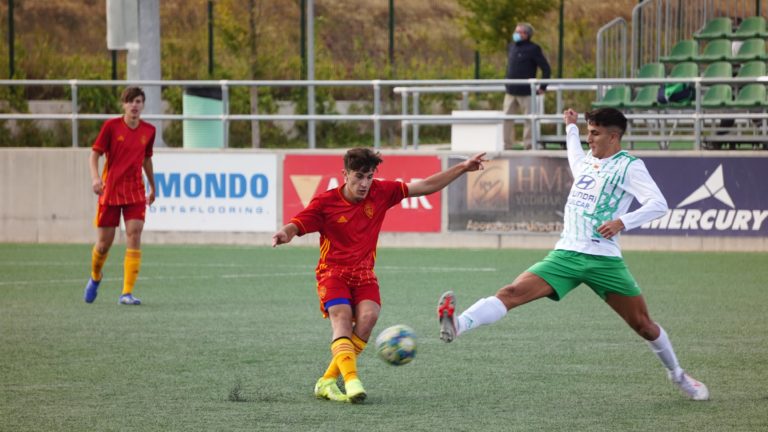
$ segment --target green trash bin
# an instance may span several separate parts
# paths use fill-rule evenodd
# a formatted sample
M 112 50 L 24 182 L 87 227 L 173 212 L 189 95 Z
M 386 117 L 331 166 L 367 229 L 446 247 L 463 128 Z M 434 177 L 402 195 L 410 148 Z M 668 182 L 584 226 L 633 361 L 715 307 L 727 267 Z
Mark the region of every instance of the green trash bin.
M 223 123 L 219 120 L 183 120 L 183 148 L 223 148 Z M 222 89 L 218 87 L 188 87 L 184 89 L 183 100 L 183 114 L 188 115 L 223 115 Z

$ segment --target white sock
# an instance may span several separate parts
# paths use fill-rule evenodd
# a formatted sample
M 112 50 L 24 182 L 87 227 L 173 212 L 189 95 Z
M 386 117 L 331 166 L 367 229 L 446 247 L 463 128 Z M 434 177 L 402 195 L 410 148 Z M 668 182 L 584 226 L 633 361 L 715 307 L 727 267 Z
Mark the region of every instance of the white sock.
M 462 313 L 457 320 L 457 335 L 479 326 L 491 324 L 499 320 L 505 316 L 507 312 L 506 306 L 496 296 L 492 296 L 479 300 Z
M 667 370 L 671 372 L 673 380 L 679 381 L 683 373 L 670 341 L 666 332 L 661 326 L 657 324 L 660 330 L 660 335 L 655 341 L 647 341 L 651 349 L 660 360 Z

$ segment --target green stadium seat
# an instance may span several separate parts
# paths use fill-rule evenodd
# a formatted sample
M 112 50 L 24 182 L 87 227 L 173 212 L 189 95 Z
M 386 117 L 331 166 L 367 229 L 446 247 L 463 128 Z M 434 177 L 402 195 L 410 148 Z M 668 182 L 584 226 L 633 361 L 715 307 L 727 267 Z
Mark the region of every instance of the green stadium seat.
M 665 56 L 660 56 L 659 60 L 663 62 L 672 63 L 690 61 L 692 61 L 698 52 L 698 46 L 696 41 L 687 39 L 686 40 L 682 40 L 675 44 L 671 50 L 669 55 Z
M 691 78 L 699 76 L 698 67 L 697 63 L 691 62 L 684 62 L 678 64 L 673 67 L 669 75 L 669 78 Z
M 745 39 L 765 37 L 766 35 L 766 19 L 761 16 L 754 16 L 744 19 L 743 21 L 739 26 L 737 30 L 732 33 L 729 37 L 731 39 L 741 40 Z
M 625 105 L 626 107 L 631 108 L 649 109 L 657 106 L 657 95 L 660 84 L 653 84 L 640 87 L 635 97 Z M 642 66 L 639 70 L 636 78 L 648 79 L 653 78 L 664 78 L 665 74 L 665 66 L 661 63 L 649 63 Z
M 657 97 L 660 85 L 657 84 L 643 86 L 639 89 L 637 95 L 631 101 L 626 104 L 626 108 L 643 109 L 650 109 L 658 106 Z
M 711 63 L 706 68 L 701 77 L 704 78 L 730 78 L 733 76 L 733 72 L 731 63 L 724 61 L 719 62 Z
M 731 84 L 714 84 L 705 89 L 702 93 L 702 99 L 701 106 L 704 108 L 721 108 L 726 107 L 728 103 L 732 101 L 733 97 Z M 733 76 L 732 67 L 729 62 L 716 62 L 707 66 L 701 77 L 704 78 L 730 78 Z
M 730 40 L 726 39 L 717 39 L 715 40 L 710 40 L 700 55 L 694 56 L 695 61 L 704 63 L 728 60 L 732 57 L 732 44 Z
M 702 108 L 725 108 L 731 103 L 733 99 L 731 86 L 727 84 L 717 84 L 708 88 L 703 95 L 701 104 Z
M 698 32 L 694 33 L 694 38 L 698 40 L 709 40 L 725 38 L 729 37 L 732 32 L 732 23 L 730 17 L 719 17 L 713 19 L 706 23 L 704 27 Z
M 631 94 L 631 90 L 629 86 L 623 85 L 619 85 L 609 89 L 601 100 L 592 102 L 592 108 L 599 108 L 609 107 L 613 108 L 624 108 L 630 100 Z
M 665 66 L 661 63 L 649 63 L 642 66 L 639 70 L 636 78 L 663 78 L 665 74 Z
M 736 108 L 743 108 L 762 107 L 766 106 L 766 90 L 765 85 L 756 83 L 746 85 L 740 89 L 735 99 L 727 104 L 729 107 Z
M 699 69 L 697 64 L 693 62 L 683 62 L 674 66 L 669 75 L 668 78 L 693 78 L 699 76 Z M 679 102 L 671 102 L 666 105 L 667 107 L 676 108 L 683 108 L 690 107 L 694 101 Z
M 762 61 L 751 61 L 742 64 L 739 69 L 737 77 L 741 78 L 748 77 L 758 77 L 766 75 L 766 63 Z
M 752 39 L 745 40 L 739 49 L 736 55 L 731 58 L 732 61 L 737 62 L 742 62 L 754 60 L 766 60 L 766 55 L 765 40 L 761 38 L 754 38 Z

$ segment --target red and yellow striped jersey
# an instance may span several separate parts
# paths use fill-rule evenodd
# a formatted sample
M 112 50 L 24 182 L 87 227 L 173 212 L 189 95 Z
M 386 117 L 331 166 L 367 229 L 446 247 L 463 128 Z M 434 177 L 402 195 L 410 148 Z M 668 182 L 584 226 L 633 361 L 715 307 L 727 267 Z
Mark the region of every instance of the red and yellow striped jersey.
M 320 232 L 320 257 L 318 268 L 342 266 L 373 269 L 378 238 L 387 210 L 408 196 L 408 189 L 405 183 L 396 181 L 373 180 L 366 198 L 358 203 L 349 202 L 343 195 L 342 190 L 346 185 L 321 193 L 314 197 L 307 207 L 290 220 L 299 227 L 299 235 L 315 232 Z
M 98 202 L 103 205 L 121 205 L 146 202 L 146 193 L 142 173 L 144 158 L 152 156 L 155 136 L 155 127 L 148 123 L 140 120 L 138 127 L 131 129 L 125 122 L 122 116 L 106 121 L 92 147 L 93 150 L 105 155 L 106 162 L 102 174 L 102 179 L 104 183 L 104 191 Z

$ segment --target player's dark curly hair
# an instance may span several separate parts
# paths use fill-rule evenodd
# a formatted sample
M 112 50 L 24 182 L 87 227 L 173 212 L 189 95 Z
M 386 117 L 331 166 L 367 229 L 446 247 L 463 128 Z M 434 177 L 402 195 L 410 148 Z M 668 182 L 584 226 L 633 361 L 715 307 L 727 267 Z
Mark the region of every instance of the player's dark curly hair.
M 625 132 L 627 127 L 627 120 L 622 112 L 614 108 L 599 108 L 585 114 L 585 118 L 588 124 L 595 126 L 618 129 L 621 138 Z
M 143 101 L 146 101 L 146 97 L 144 91 L 139 87 L 134 87 L 128 87 L 124 89 L 121 95 L 121 102 L 126 103 L 133 101 L 136 97 L 141 96 Z
M 375 152 L 369 148 L 354 148 L 347 151 L 344 157 L 344 168 L 348 171 L 355 171 L 364 172 L 375 171 L 377 168 L 383 161 L 379 152 Z

